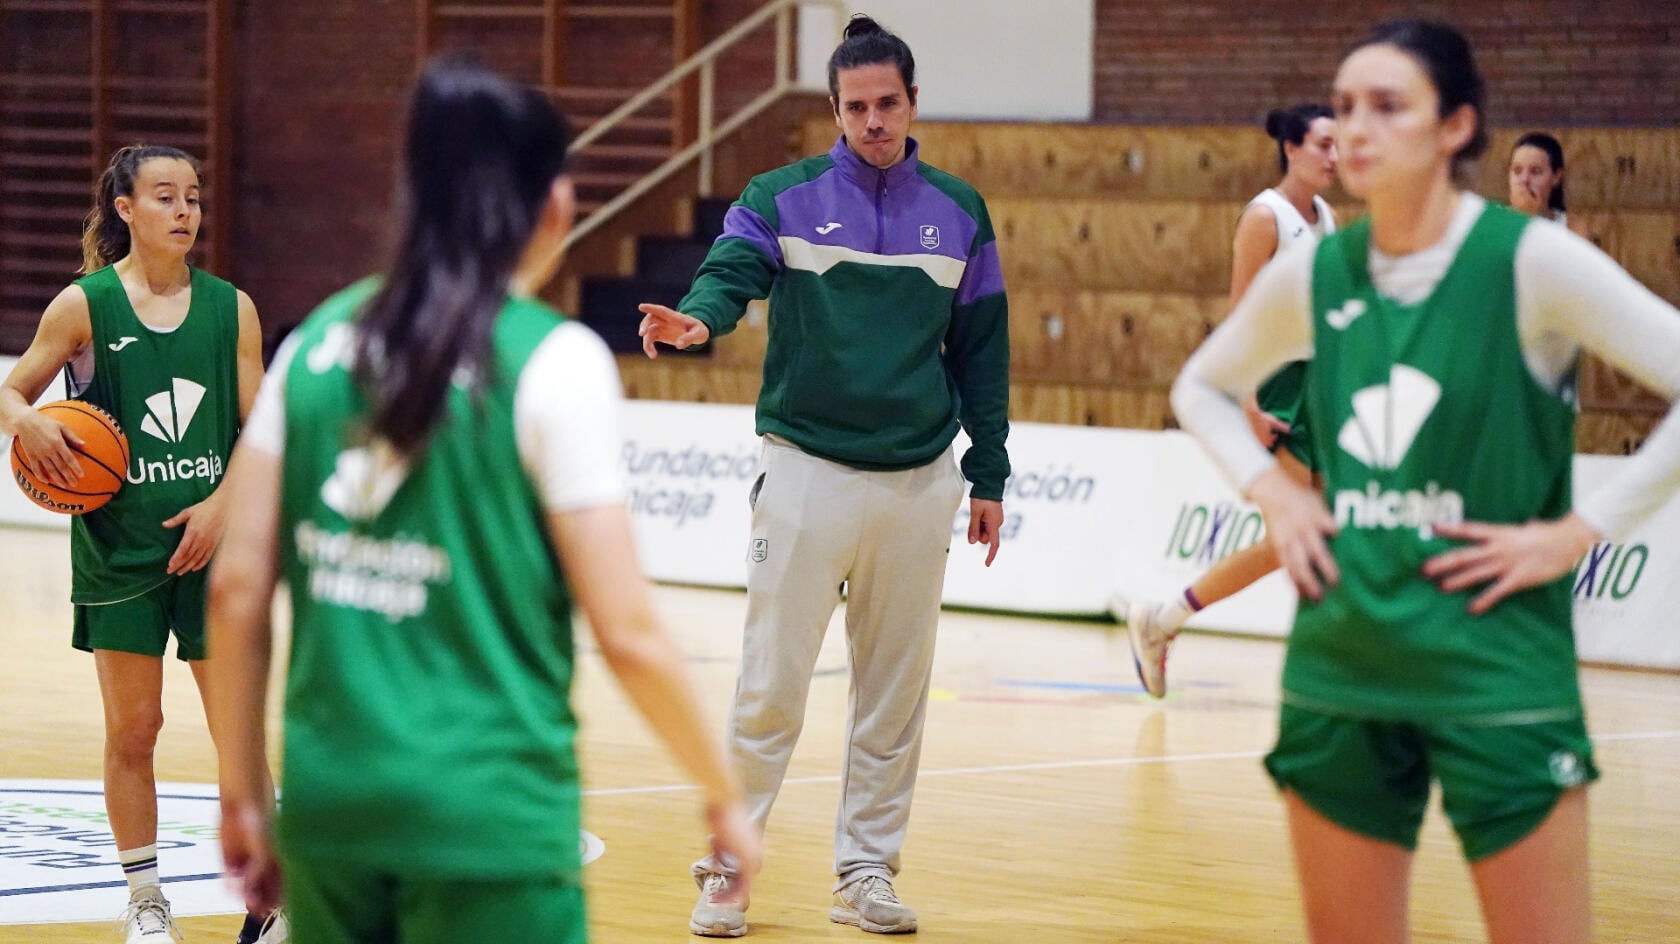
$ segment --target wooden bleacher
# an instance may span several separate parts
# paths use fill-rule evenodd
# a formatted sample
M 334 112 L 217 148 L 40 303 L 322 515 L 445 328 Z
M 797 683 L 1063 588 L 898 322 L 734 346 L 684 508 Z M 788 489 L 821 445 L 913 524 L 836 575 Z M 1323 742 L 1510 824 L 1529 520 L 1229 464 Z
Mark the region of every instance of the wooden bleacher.
M 987 197 L 1011 298 L 1012 416 L 1014 420 L 1159 429 L 1174 426 L 1166 392 L 1184 359 L 1226 314 L 1233 227 L 1248 198 L 1276 181 L 1275 144 L 1257 127 L 1137 127 L 923 122 L 916 129 L 923 159 L 972 183 Z M 1680 306 L 1680 129 L 1569 129 L 1556 132 L 1568 157 L 1567 189 L 1572 228 L 1588 236 L 1656 293 Z M 765 326 L 762 310 L 717 344 L 713 358 L 619 358 L 631 396 L 750 404 L 757 396 Z M 1620 453 L 1636 448 L 1667 406 L 1631 381 L 1589 358 L 1583 369 L 1578 437 L 1581 451 Z M 1521 130 L 1497 132 L 1475 182 L 1479 193 L 1503 200 L 1505 157 Z M 830 119 L 813 119 L 803 127 L 804 153 L 822 153 L 837 133 Z M 1345 222 L 1360 212 L 1359 204 L 1336 192 L 1327 195 Z

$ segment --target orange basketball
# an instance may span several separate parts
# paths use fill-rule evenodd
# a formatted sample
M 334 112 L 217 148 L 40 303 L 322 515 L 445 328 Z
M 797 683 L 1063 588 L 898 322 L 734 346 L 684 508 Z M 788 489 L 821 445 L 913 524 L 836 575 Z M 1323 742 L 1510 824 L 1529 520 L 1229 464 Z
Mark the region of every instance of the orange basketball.
M 82 471 L 82 476 L 72 489 L 64 489 L 47 482 L 36 474 L 22 445 L 14 440 L 11 451 L 11 467 L 14 479 L 25 494 L 38 505 L 52 512 L 77 515 L 98 509 L 107 503 L 123 485 L 130 458 L 128 442 L 116 420 L 104 410 L 83 401 L 73 399 L 53 402 L 39 408 L 43 414 L 65 425 L 84 445 L 75 448 Z

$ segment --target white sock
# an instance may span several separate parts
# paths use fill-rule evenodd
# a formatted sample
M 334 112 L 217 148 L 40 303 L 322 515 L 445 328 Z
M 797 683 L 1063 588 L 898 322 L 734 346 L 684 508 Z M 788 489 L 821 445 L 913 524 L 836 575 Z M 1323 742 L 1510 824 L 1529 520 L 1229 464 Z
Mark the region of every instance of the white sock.
M 1163 604 L 1158 612 L 1158 625 L 1162 630 L 1170 635 L 1175 635 L 1194 611 L 1180 594 L 1172 600 Z
M 155 843 L 144 847 L 128 850 L 119 850 L 118 856 L 123 868 L 131 894 L 149 886 L 155 888 L 161 887 L 156 847 Z

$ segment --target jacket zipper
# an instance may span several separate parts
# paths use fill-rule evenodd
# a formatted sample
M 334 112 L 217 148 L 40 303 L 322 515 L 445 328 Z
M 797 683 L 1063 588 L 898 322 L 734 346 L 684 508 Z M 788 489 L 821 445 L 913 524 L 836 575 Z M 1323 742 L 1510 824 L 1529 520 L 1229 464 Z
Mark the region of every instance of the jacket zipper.
M 886 172 L 881 170 L 878 174 L 878 182 L 875 201 L 877 228 L 877 239 L 875 252 L 878 256 L 883 252 L 884 244 L 884 199 L 886 192 Z

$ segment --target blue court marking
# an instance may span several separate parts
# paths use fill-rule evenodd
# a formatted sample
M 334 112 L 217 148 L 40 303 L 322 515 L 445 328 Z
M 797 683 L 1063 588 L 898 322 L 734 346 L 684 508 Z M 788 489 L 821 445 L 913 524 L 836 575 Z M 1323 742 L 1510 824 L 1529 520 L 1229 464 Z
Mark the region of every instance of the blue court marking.
M 29 894 L 47 894 L 51 893 L 109 888 L 123 888 L 128 886 L 126 880 L 112 881 L 14 889 L 0 889 L 0 898 Z M 222 879 L 222 873 L 203 874 L 161 878 L 162 883 L 169 884 Z
M 32 894 L 47 894 L 59 892 L 127 887 L 126 879 L 122 880 L 11 889 L 0 889 L 0 898 Z M 0 788 L 0 794 L 16 794 L 79 795 L 88 796 L 104 794 L 102 790 L 34 789 Z M 221 879 L 221 873 L 204 874 L 161 878 L 164 884 Z M 219 797 L 159 794 L 159 799 L 218 801 Z
M 6 788 L 0 788 L 0 794 L 19 793 L 61 795 L 103 796 L 103 790 L 36 789 Z M 159 794 L 158 799 L 165 799 L 205 801 L 215 802 L 219 801 L 219 796 L 207 796 Z
M 1123 694 L 1141 694 L 1146 692 L 1142 685 L 1132 684 L 1093 683 L 1046 680 L 998 679 L 993 684 L 1007 687 L 1084 692 Z M 1230 688 L 1229 684 L 1221 683 L 1188 681 L 1174 683 L 1176 687 L 1215 688 Z

